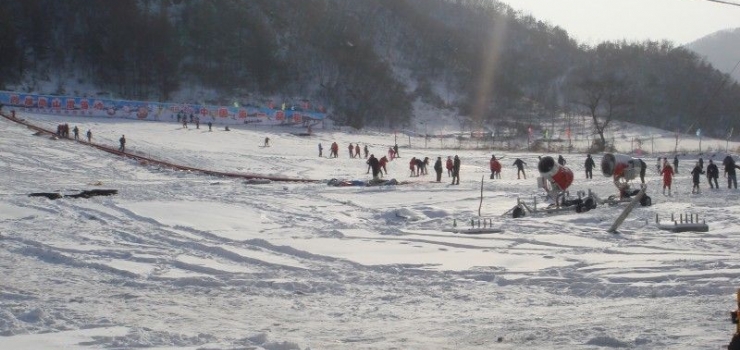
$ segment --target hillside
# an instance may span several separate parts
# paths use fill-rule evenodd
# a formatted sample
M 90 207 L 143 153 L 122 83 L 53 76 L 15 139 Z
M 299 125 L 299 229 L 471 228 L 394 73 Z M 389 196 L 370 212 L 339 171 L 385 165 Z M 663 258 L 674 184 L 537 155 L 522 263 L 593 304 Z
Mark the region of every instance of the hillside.
M 736 82 L 740 82 L 740 67 L 736 67 L 740 61 L 740 31 L 740 27 L 733 30 L 720 31 L 706 36 L 684 46 L 695 52 L 701 57 L 703 57 L 716 68 L 721 71 L 732 76 Z
M 604 43 L 591 48 L 573 41 L 564 30 L 519 13 L 495 1 L 463 0 L 372 0 L 349 3 L 343 0 L 254 0 L 250 1 L 146 0 L 95 1 L 11 0 L 0 3 L 0 88 L 60 94 L 113 96 L 130 99 L 220 104 L 265 105 L 271 101 L 323 105 L 340 126 L 397 128 L 411 125 L 420 108 L 440 110 L 440 114 L 458 117 L 468 129 L 483 128 L 502 120 L 516 124 L 538 122 L 566 113 L 643 123 L 667 129 L 701 128 L 707 135 L 725 135 L 729 126 L 740 129 L 740 85 L 723 84 L 724 76 L 693 53 L 664 42 Z

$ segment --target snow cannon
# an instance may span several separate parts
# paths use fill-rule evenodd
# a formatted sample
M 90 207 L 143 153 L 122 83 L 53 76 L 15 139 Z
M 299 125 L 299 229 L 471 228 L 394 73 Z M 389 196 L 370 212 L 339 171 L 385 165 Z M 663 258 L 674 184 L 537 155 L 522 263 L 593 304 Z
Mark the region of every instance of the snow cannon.
M 641 164 L 639 160 L 627 155 L 606 153 L 602 159 L 601 166 L 603 175 L 606 177 L 622 178 L 627 181 L 635 179 L 640 170 Z
M 629 182 L 636 178 L 642 169 L 643 164 L 640 160 L 627 155 L 606 153 L 602 159 L 601 166 L 604 177 L 613 177 L 613 181 L 619 192 L 619 199 L 610 197 L 613 202 L 629 201 L 631 197 L 637 195 L 641 190 L 631 190 Z M 640 201 L 641 206 L 650 206 L 652 203 L 650 197 L 645 194 Z M 645 188 L 645 184 L 641 184 L 641 188 Z
M 573 182 L 574 176 L 572 172 L 569 168 L 559 165 L 555 160 L 555 159 L 549 156 L 546 156 L 541 158 L 538 164 L 538 170 L 542 179 L 549 181 L 552 185 L 552 190 L 561 192 L 566 190 Z

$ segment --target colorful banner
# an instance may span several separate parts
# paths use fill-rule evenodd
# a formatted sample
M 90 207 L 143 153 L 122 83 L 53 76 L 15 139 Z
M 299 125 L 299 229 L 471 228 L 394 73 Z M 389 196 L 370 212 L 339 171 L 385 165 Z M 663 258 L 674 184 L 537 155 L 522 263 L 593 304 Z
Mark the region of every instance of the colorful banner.
M 75 116 L 106 117 L 123 118 L 154 121 L 178 121 L 178 116 L 187 118 L 198 117 L 201 123 L 214 122 L 221 124 L 243 124 L 258 123 L 262 125 L 308 125 L 326 118 L 325 113 L 303 109 L 306 106 L 275 109 L 249 106 L 241 107 L 188 104 L 164 103 L 79 97 L 28 94 L 14 92 L 0 91 L 0 103 L 8 107 L 13 108 L 19 111 L 44 114 Z

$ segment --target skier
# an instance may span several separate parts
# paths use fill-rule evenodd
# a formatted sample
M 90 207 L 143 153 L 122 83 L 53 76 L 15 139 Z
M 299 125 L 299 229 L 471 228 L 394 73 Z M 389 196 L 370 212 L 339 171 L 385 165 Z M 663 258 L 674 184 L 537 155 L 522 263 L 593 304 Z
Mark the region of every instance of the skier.
M 361 150 L 358 142 L 355 147 L 355 157 L 360 158 L 361 158 Z
M 379 160 L 379 164 L 383 171 L 381 172 L 381 176 L 383 175 L 383 172 L 384 172 L 387 176 L 387 170 L 386 165 L 388 162 L 388 158 L 385 156 L 384 156 Z
M 368 158 L 369 150 L 367 145 L 364 145 L 364 158 L 366 159 Z
M 394 157 L 396 158 L 400 158 L 399 151 L 398 143 L 397 145 L 396 143 L 393 148 L 394 152 Z
M 645 178 L 647 165 L 646 164 L 642 159 L 638 159 L 638 160 L 640 164 L 640 170 L 639 175 L 642 183 L 645 184 Z
M 319 157 L 322 157 L 323 148 L 321 143 L 318 144 Z
M 73 129 L 74 137 L 75 140 L 79 140 L 79 129 L 76 125 Z
M 125 144 L 126 142 L 125 135 L 121 135 L 123 136 L 119 139 L 120 146 L 118 151 L 125 152 Z
M 451 156 L 448 156 L 447 160 L 446 161 L 446 168 L 448 173 L 448 177 L 450 177 L 452 176 L 453 166 L 453 161 Z
M 725 177 L 726 175 L 728 182 L 728 189 L 732 189 L 734 184 L 734 188 L 737 189 L 737 184 L 736 171 L 735 169 L 739 167 L 735 163 L 734 159 L 728 155 L 723 161 Z
M 719 173 L 717 165 L 712 162 L 714 161 L 710 159 L 708 164 L 707 167 L 706 173 L 708 181 L 710 185 L 710 188 L 715 189 L 719 189 L 718 182 L 718 177 Z
M 673 161 L 674 173 L 678 174 L 677 173 L 679 163 L 679 159 L 678 158 L 676 154 Z
M 333 142 L 331 146 L 331 148 L 330 157 L 337 158 L 338 158 L 338 144 L 335 142 Z
M 434 169 L 436 173 L 436 182 L 441 182 L 441 178 L 443 170 L 441 157 L 438 157 L 434 165 Z
M 566 161 L 562 155 L 559 155 L 557 161 L 560 166 L 565 166 L 566 162 Z
M 374 180 L 377 180 L 380 172 L 380 165 L 378 159 L 373 156 L 375 155 L 371 155 L 368 160 L 367 163 L 372 170 Z
M 595 167 L 595 163 L 593 159 L 590 154 L 587 154 L 587 157 L 584 164 L 587 179 L 592 179 L 593 173 L 593 167 Z
M 90 129 L 89 128 L 86 134 L 88 142 L 89 144 L 91 141 L 92 137 L 92 133 Z
M 490 162 L 489 160 L 490 171 L 491 169 L 490 179 L 500 178 L 501 165 L 499 161 L 495 158 L 495 155 L 492 155 Z
M 525 180 L 526 178 L 526 174 L 524 170 L 524 166 L 527 164 L 519 158 L 516 158 L 516 159 L 513 164 L 513 165 L 517 167 L 517 179 L 520 179 L 520 172 L 523 176 Z
M 691 172 L 693 184 L 692 190 L 692 194 L 699 194 L 700 192 L 699 184 L 700 182 L 700 175 L 705 173 L 704 172 L 701 167 L 699 162 L 697 162 L 695 166 L 692 170 Z
M 354 147 L 352 143 L 350 143 L 348 147 L 349 155 L 350 158 L 354 158 Z
M 668 196 L 671 196 L 671 192 L 672 178 L 674 174 L 673 168 L 671 166 L 668 162 L 666 158 L 664 158 L 663 170 L 662 168 L 661 173 L 663 176 L 663 192 L 664 196 L 665 194 L 666 187 L 668 190 Z
M 455 155 L 453 162 L 452 180 L 452 184 L 455 185 L 459 185 L 460 177 L 460 170 L 461 162 L 458 156 L 459 155 Z

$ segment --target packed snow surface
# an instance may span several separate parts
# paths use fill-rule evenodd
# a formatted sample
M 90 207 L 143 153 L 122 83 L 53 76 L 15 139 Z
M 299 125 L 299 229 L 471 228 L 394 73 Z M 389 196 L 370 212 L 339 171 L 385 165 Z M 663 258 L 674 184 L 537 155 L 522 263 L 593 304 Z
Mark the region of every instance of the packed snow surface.
M 690 168 L 699 155 L 683 153 L 671 197 L 663 195 L 653 155 L 648 157 L 648 191 L 654 206 L 636 208 L 614 235 L 606 232 L 625 206 L 601 205 L 589 212 L 517 218 L 505 214 L 520 199 L 544 201 L 535 183 L 537 154 L 441 148 L 436 140 L 424 147 L 424 141 L 378 132 L 354 133 L 320 130 L 310 137 L 294 135 L 290 129 L 276 128 L 184 129 L 180 124 L 19 114 L 21 118 L 51 130 L 63 121 L 93 132 L 93 142 L 116 147 L 119 136 L 126 134 L 128 152 L 183 165 L 217 171 L 319 180 L 315 182 L 257 182 L 177 171 L 112 155 L 81 143 L 42 136 L 0 117 L 0 348 L 6 349 L 429 349 L 717 349 L 727 345 L 734 330 L 727 313 L 736 307 L 733 293 L 740 284 L 740 192 L 734 189 L 710 190 L 702 177 L 702 194 L 691 194 Z M 369 181 L 365 159 L 348 159 L 347 144 L 358 142 L 379 157 L 398 140 L 401 158 L 390 162 L 386 179 L 395 178 L 400 185 L 332 187 L 325 183 L 330 179 Z M 461 184 L 453 187 L 445 171 L 442 183 L 433 183 L 433 175 L 409 177 L 408 162 L 412 157 L 456 156 L 462 159 Z M 590 189 L 603 198 L 616 193 L 612 180 L 597 173 L 588 181 L 582 173 L 585 154 L 563 153 L 576 177 L 571 192 Z M 711 227 L 707 233 L 660 231 L 655 224 L 656 214 L 663 220 L 686 213 L 696 214 Z M 95 188 L 117 189 L 119 194 L 107 197 L 50 199 L 26 196 L 34 192 L 74 193 Z M 491 223 L 500 233 L 468 235 L 449 231 L 469 228 L 471 219 Z M 488 179 L 491 152 L 504 159 L 502 179 Z M 528 162 L 527 179 L 518 179 L 511 164 L 516 157 Z M 325 158 L 332 141 L 339 142 L 339 159 Z M 669 150 L 672 140 L 669 133 L 659 141 Z M 318 157 L 318 143 L 324 145 L 324 157 Z M 261 147 L 265 137 L 270 137 L 271 147 Z M 478 217 L 483 177 L 483 202 Z

